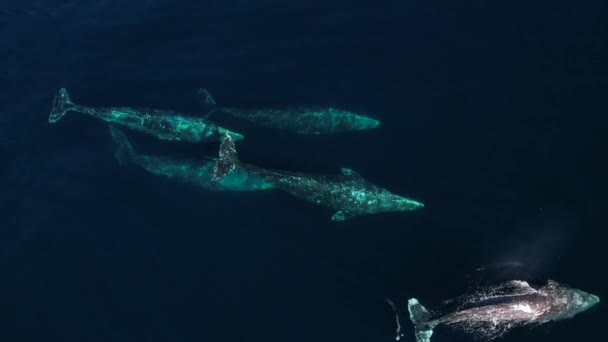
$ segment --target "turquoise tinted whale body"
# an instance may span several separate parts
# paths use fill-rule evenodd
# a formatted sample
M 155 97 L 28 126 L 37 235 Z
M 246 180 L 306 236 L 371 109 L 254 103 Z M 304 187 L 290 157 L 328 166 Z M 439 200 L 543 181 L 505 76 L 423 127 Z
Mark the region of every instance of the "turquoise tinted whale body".
M 479 338 L 487 340 L 499 337 L 512 328 L 519 326 L 538 324 L 568 319 L 596 305 L 600 300 L 597 296 L 580 290 L 568 287 L 551 280 L 547 281 L 546 285 L 534 289 L 525 281 L 514 280 L 489 288 L 485 288 L 456 300 L 458 304 L 455 309 L 445 309 L 434 312 L 427 310 L 417 299 L 413 298 L 408 301 L 408 309 L 411 321 L 414 322 L 416 342 L 429 342 L 435 327 L 441 324 L 461 329 L 474 335 Z M 401 336 L 398 329 L 397 340 Z
M 61 88 L 54 98 L 52 110 L 49 117 L 49 122 L 54 123 L 60 120 L 67 112 L 72 111 L 88 114 L 99 119 L 137 131 L 153 135 L 159 139 L 190 142 L 217 141 L 225 134 L 229 134 L 237 141 L 244 137 L 239 134 L 218 126 L 201 117 L 193 117 L 181 114 L 173 111 L 141 108 L 119 107 L 106 108 L 81 106 L 73 103 L 70 99 L 66 88 Z
M 341 175 L 311 175 L 271 170 L 239 162 L 234 142 L 230 136 L 226 135 L 223 140 L 220 147 L 219 159 L 214 166 L 214 180 L 219 181 L 233 172 L 243 170 L 292 195 L 310 202 L 325 206 L 336 210 L 331 219 L 335 221 L 341 221 L 360 215 L 387 212 L 409 211 L 423 207 L 423 203 L 394 194 L 367 181 L 351 169 L 343 168 Z
M 255 125 L 273 128 L 297 133 L 304 135 L 328 135 L 341 132 L 374 129 L 381 124 L 378 120 L 348 111 L 331 107 L 311 106 L 297 106 L 280 109 L 267 108 L 265 109 L 243 109 L 218 106 L 209 92 L 202 88 L 198 90 L 199 102 L 212 113 L 221 113 L 245 120 Z
M 117 149 L 115 155 L 121 164 L 133 163 L 143 168 L 152 174 L 169 178 L 170 179 L 196 185 L 211 191 L 252 191 L 263 190 L 273 188 L 273 185 L 266 182 L 257 177 L 251 175 L 244 170 L 235 172 L 218 182 L 212 181 L 215 158 L 198 162 L 194 161 L 180 160 L 136 153 L 128 139 L 125 133 L 114 125 L 110 125 L 110 132 L 112 139 L 117 144 Z

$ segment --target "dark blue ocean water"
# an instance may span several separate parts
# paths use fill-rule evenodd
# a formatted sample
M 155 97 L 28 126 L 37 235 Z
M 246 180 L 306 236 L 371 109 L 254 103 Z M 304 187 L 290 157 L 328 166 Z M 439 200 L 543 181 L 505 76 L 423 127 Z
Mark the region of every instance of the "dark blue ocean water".
M 608 4 L 604 1 L 569 2 L 407 1 L 348 2 L 344 1 L 98 1 L 0 0 L 1 71 L 0 132 L 0 341 L 391 341 L 395 330 L 393 313 L 383 298 L 392 298 L 403 311 L 407 298 L 415 296 L 430 306 L 461 293 L 481 281 L 515 278 L 541 281 L 550 278 L 599 295 L 603 300 L 608 294 L 606 234 L 607 176 Z M 375 183 L 424 202 L 427 207 L 416 212 L 361 217 L 339 224 L 330 222 L 331 211 L 274 191 L 251 193 L 215 193 L 148 174 L 137 166 L 118 166 L 105 123 L 73 112 L 53 126 L 47 122 L 54 92 L 66 86 L 77 103 L 100 106 L 138 106 L 173 109 L 194 114 L 201 112 L 194 92 L 202 85 L 213 92 L 219 104 L 238 106 L 275 106 L 295 104 L 324 104 L 370 113 L 384 122 L 380 130 L 323 137 L 299 137 L 234 123 L 248 138 L 239 146 L 241 158 L 257 165 L 303 172 L 332 173 L 347 165 Z M 503 341 L 547 341 L 602 340 L 605 335 L 605 303 L 571 320 L 512 331 Z M 217 154 L 217 144 L 183 144 L 163 142 L 132 133 L 135 144 L 145 152 L 194 159 Z M 472 336 L 439 328 L 432 341 L 472 341 Z M 406 341 L 414 341 L 411 323 L 402 321 Z

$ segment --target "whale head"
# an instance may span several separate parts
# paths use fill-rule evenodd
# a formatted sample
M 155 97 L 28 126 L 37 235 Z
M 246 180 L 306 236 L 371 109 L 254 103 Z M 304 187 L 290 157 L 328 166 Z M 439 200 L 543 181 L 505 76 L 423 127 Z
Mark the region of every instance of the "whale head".
M 380 126 L 380 121 L 367 116 L 357 115 L 356 126 L 357 129 L 362 130 L 372 129 L 376 128 Z
M 571 311 L 573 315 L 587 310 L 600 302 L 599 296 L 594 295 L 578 289 L 571 289 L 569 295 L 571 307 Z
M 334 108 L 330 108 L 320 112 L 319 116 L 326 116 L 329 120 L 329 125 L 332 126 L 331 131 L 334 132 L 360 130 L 368 130 L 377 128 L 381 125 L 380 121 L 369 116 Z
M 560 308 L 559 313 L 554 316 L 553 320 L 558 320 L 570 318 L 577 314 L 585 311 L 598 304 L 600 300 L 598 296 L 592 294 L 575 288 L 569 288 L 552 280 L 548 280 L 547 285 L 538 290 L 543 294 L 553 299 L 554 305 Z
M 420 209 L 424 207 L 424 204 L 415 200 L 398 195 L 382 188 L 379 193 L 375 196 L 374 200 L 369 202 L 371 207 L 371 212 L 393 212 L 410 211 Z

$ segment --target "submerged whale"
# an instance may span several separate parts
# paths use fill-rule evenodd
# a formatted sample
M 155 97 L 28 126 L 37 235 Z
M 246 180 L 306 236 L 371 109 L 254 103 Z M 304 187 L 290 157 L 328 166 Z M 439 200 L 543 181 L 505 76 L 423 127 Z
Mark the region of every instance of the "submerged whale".
M 331 218 L 335 221 L 340 221 L 360 215 L 387 212 L 409 211 L 423 207 L 423 203 L 394 194 L 367 181 L 351 169 L 343 168 L 341 175 L 311 175 L 271 170 L 239 162 L 234 142 L 229 135 L 225 135 L 220 146 L 219 159 L 215 164 L 213 180 L 218 181 L 235 171 L 239 172 L 243 170 L 296 197 L 337 210 Z
M 139 154 L 134 150 L 125 133 L 114 125 L 110 125 L 110 132 L 112 139 L 117 146 L 115 156 L 121 164 L 133 163 L 143 168 L 154 175 L 163 176 L 173 180 L 194 184 L 202 187 L 207 190 L 214 191 L 252 191 L 263 190 L 273 188 L 273 185 L 266 182 L 257 177 L 251 175 L 244 170 L 237 171 L 225 177 L 219 182 L 212 181 L 213 173 L 213 168 L 215 163 L 214 159 L 198 162 L 182 160 L 177 160 L 150 155 Z
M 596 296 L 577 289 L 567 287 L 554 281 L 550 280 L 545 285 L 536 289 L 532 287 L 525 281 L 511 281 L 489 289 L 484 289 L 473 294 L 462 298 L 457 308 L 440 314 L 430 312 L 414 298 L 408 300 L 408 309 L 411 321 L 415 324 L 415 334 L 417 342 L 429 342 L 435 327 L 442 324 L 462 329 L 485 339 L 492 339 L 500 336 L 513 327 L 534 324 L 538 324 L 571 318 L 575 315 L 582 312 L 599 303 L 600 299 Z
M 294 132 L 305 135 L 327 135 L 341 132 L 372 129 L 377 127 L 381 124 L 378 120 L 348 111 L 343 110 L 331 107 L 309 106 L 297 106 L 280 109 L 267 108 L 265 109 L 243 109 L 217 106 L 215 101 L 209 92 L 202 88 L 198 90 L 198 96 L 200 101 L 203 106 L 209 109 L 210 113 L 219 112 L 244 120 L 256 125 L 279 129 Z
M 49 122 L 54 123 L 58 121 L 69 111 L 85 113 L 110 123 L 120 125 L 136 131 L 150 134 L 160 139 L 193 142 L 220 140 L 224 134 L 229 134 L 236 140 L 243 139 L 242 135 L 218 126 L 201 117 L 193 117 L 180 114 L 172 111 L 141 108 L 119 107 L 104 108 L 83 106 L 75 104 L 70 100 L 67 90 L 63 87 L 54 97 L 52 110 L 49 117 Z

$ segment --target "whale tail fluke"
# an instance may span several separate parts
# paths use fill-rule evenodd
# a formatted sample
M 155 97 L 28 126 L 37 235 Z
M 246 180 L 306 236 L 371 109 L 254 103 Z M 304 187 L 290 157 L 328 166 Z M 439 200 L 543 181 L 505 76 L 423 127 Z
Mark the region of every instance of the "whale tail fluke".
M 229 134 L 225 134 L 222 140 L 219 150 L 219 158 L 216 162 L 213 169 L 214 173 L 211 181 L 217 181 L 221 179 L 228 174 L 234 170 L 239 162 L 237 153 L 234 141 Z
M 115 157 L 120 165 L 124 165 L 134 160 L 136 156 L 136 154 L 125 133 L 114 125 L 109 125 L 110 132 L 113 142 L 117 145 L 117 149 L 115 153 Z
M 415 327 L 415 335 L 417 342 L 430 342 L 430 339 L 433 333 L 433 329 L 436 324 L 430 320 L 430 314 L 428 310 L 415 298 L 411 298 L 408 302 L 408 309 L 411 321 L 412 321 Z
M 68 111 L 72 110 L 74 104 L 70 99 L 67 91 L 65 88 L 61 88 L 58 93 L 54 96 L 52 109 L 49 118 L 49 122 L 52 123 L 59 121 Z
M 207 89 L 203 88 L 199 88 L 197 91 L 197 96 L 201 105 L 206 111 L 205 117 L 206 116 L 208 116 L 217 110 L 217 105 L 213 97 L 209 91 Z

